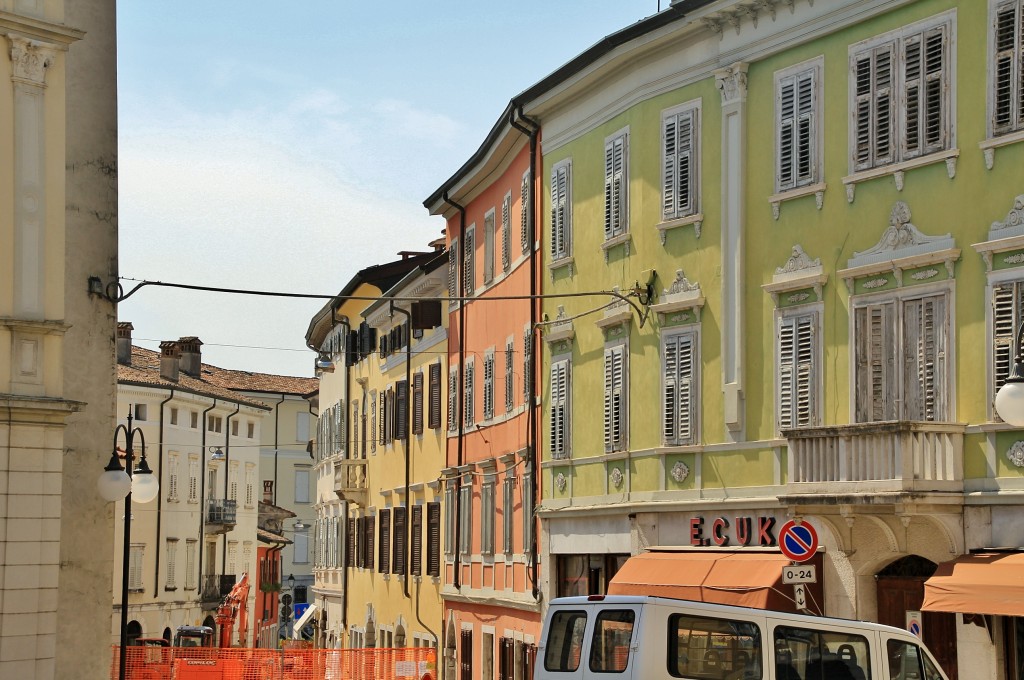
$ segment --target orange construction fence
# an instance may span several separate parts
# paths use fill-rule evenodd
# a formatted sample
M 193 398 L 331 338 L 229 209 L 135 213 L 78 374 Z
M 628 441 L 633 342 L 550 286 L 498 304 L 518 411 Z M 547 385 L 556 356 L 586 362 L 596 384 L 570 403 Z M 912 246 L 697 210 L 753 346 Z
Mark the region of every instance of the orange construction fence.
M 436 680 L 436 654 L 431 648 L 306 649 L 220 648 L 131 646 L 126 649 L 126 680 Z M 119 680 L 119 645 L 112 647 L 111 680 Z

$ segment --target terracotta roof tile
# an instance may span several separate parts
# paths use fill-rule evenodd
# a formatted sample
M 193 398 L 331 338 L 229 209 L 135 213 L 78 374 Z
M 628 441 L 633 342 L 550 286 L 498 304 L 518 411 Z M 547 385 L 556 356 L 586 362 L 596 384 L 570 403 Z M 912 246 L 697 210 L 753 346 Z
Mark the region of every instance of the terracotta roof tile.
M 202 373 L 205 381 L 228 389 L 261 392 L 283 393 L 297 395 L 305 395 L 317 390 L 319 386 L 319 380 L 315 378 L 285 376 L 220 368 L 203 363 Z

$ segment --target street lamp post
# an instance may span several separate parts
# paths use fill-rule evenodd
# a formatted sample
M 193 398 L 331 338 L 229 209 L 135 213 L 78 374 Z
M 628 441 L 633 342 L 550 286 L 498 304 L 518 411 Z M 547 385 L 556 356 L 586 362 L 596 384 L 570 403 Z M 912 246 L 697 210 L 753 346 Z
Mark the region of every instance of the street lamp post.
M 130 558 L 131 505 L 134 494 L 136 502 L 145 503 L 152 501 L 159 492 L 159 482 L 153 475 L 146 459 L 144 434 L 141 429 L 132 427 L 133 419 L 129 409 L 126 425 L 118 424 L 114 432 L 112 457 L 98 481 L 98 490 L 103 498 L 111 502 L 124 498 L 124 517 L 119 664 L 119 679 L 124 680 L 126 676 L 127 617 Z M 125 464 L 122 469 L 117 446 L 118 436 L 123 432 L 125 439 Z M 137 467 L 133 467 L 134 457 L 134 440 L 137 435 L 141 444 L 141 456 Z

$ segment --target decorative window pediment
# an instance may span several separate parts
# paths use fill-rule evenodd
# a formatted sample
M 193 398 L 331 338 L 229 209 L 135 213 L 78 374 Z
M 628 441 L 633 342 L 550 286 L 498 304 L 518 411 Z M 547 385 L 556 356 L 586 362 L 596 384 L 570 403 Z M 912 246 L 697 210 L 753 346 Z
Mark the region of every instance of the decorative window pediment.
M 606 330 L 619 326 L 625 326 L 631 323 L 633 317 L 632 308 L 625 299 L 616 298 L 605 310 L 602 316 L 594 323 L 599 327 Z M 616 294 L 620 293 L 619 287 L 617 286 L 612 289 Z
M 557 308 L 558 312 L 555 320 L 551 322 L 544 334 L 544 339 L 551 345 L 561 342 L 571 342 L 574 337 L 574 328 L 572 319 L 567 317 L 564 307 L 560 305 Z
M 868 250 L 855 253 L 848 261 L 848 268 L 838 272 L 839 276 L 844 279 L 851 293 L 855 292 L 855 280 L 870 276 L 877 277 L 863 285 L 867 288 L 882 287 L 890 283 L 889 275 L 899 288 L 904 285 L 904 271 L 940 263 L 944 264 L 948 277 L 953 278 L 953 264 L 961 255 L 950 233 L 940 236 L 927 236 L 911 223 L 911 211 L 905 202 L 897 201 L 891 211 L 889 224 L 878 243 Z M 926 281 L 938 274 L 938 270 L 924 270 L 913 275 L 914 281 Z
M 659 314 L 660 321 L 664 324 L 666 316 L 693 309 L 694 320 L 699 320 L 699 313 L 705 301 L 701 288 L 699 283 L 689 281 L 682 269 L 677 269 L 672 284 L 662 292 L 658 303 L 651 305 L 651 309 Z
M 795 304 L 809 301 L 809 294 L 801 292 L 813 288 L 816 297 L 814 301 L 820 301 L 822 297 L 822 288 L 828 278 L 824 271 L 819 258 L 811 259 L 798 243 L 792 248 L 792 253 L 784 265 L 777 267 L 771 283 L 762 285 L 763 290 L 771 294 L 774 302 L 778 306 L 781 296 L 788 293 L 786 301 Z M 800 299 L 801 294 L 807 297 Z
M 993 269 L 994 253 L 1024 249 L 1024 194 L 1015 197 L 1013 205 L 1004 220 L 993 222 L 988 233 L 988 241 L 972 245 L 983 257 L 989 272 Z M 1018 254 L 1011 254 L 1004 258 L 998 265 L 1017 265 L 1024 262 L 1024 258 Z

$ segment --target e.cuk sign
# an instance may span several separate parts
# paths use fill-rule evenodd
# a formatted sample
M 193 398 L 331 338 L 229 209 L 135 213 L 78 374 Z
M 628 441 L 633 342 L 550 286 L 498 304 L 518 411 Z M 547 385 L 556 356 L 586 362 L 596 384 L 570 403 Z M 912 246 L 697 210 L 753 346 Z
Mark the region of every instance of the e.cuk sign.
M 690 519 L 690 546 L 728 546 L 732 544 L 740 546 L 774 546 L 778 543 L 773 532 L 776 521 L 775 517 L 767 516 L 749 517 L 735 517 L 731 524 L 728 518 L 720 517 L 714 518 L 708 525 L 703 517 L 694 517 Z

